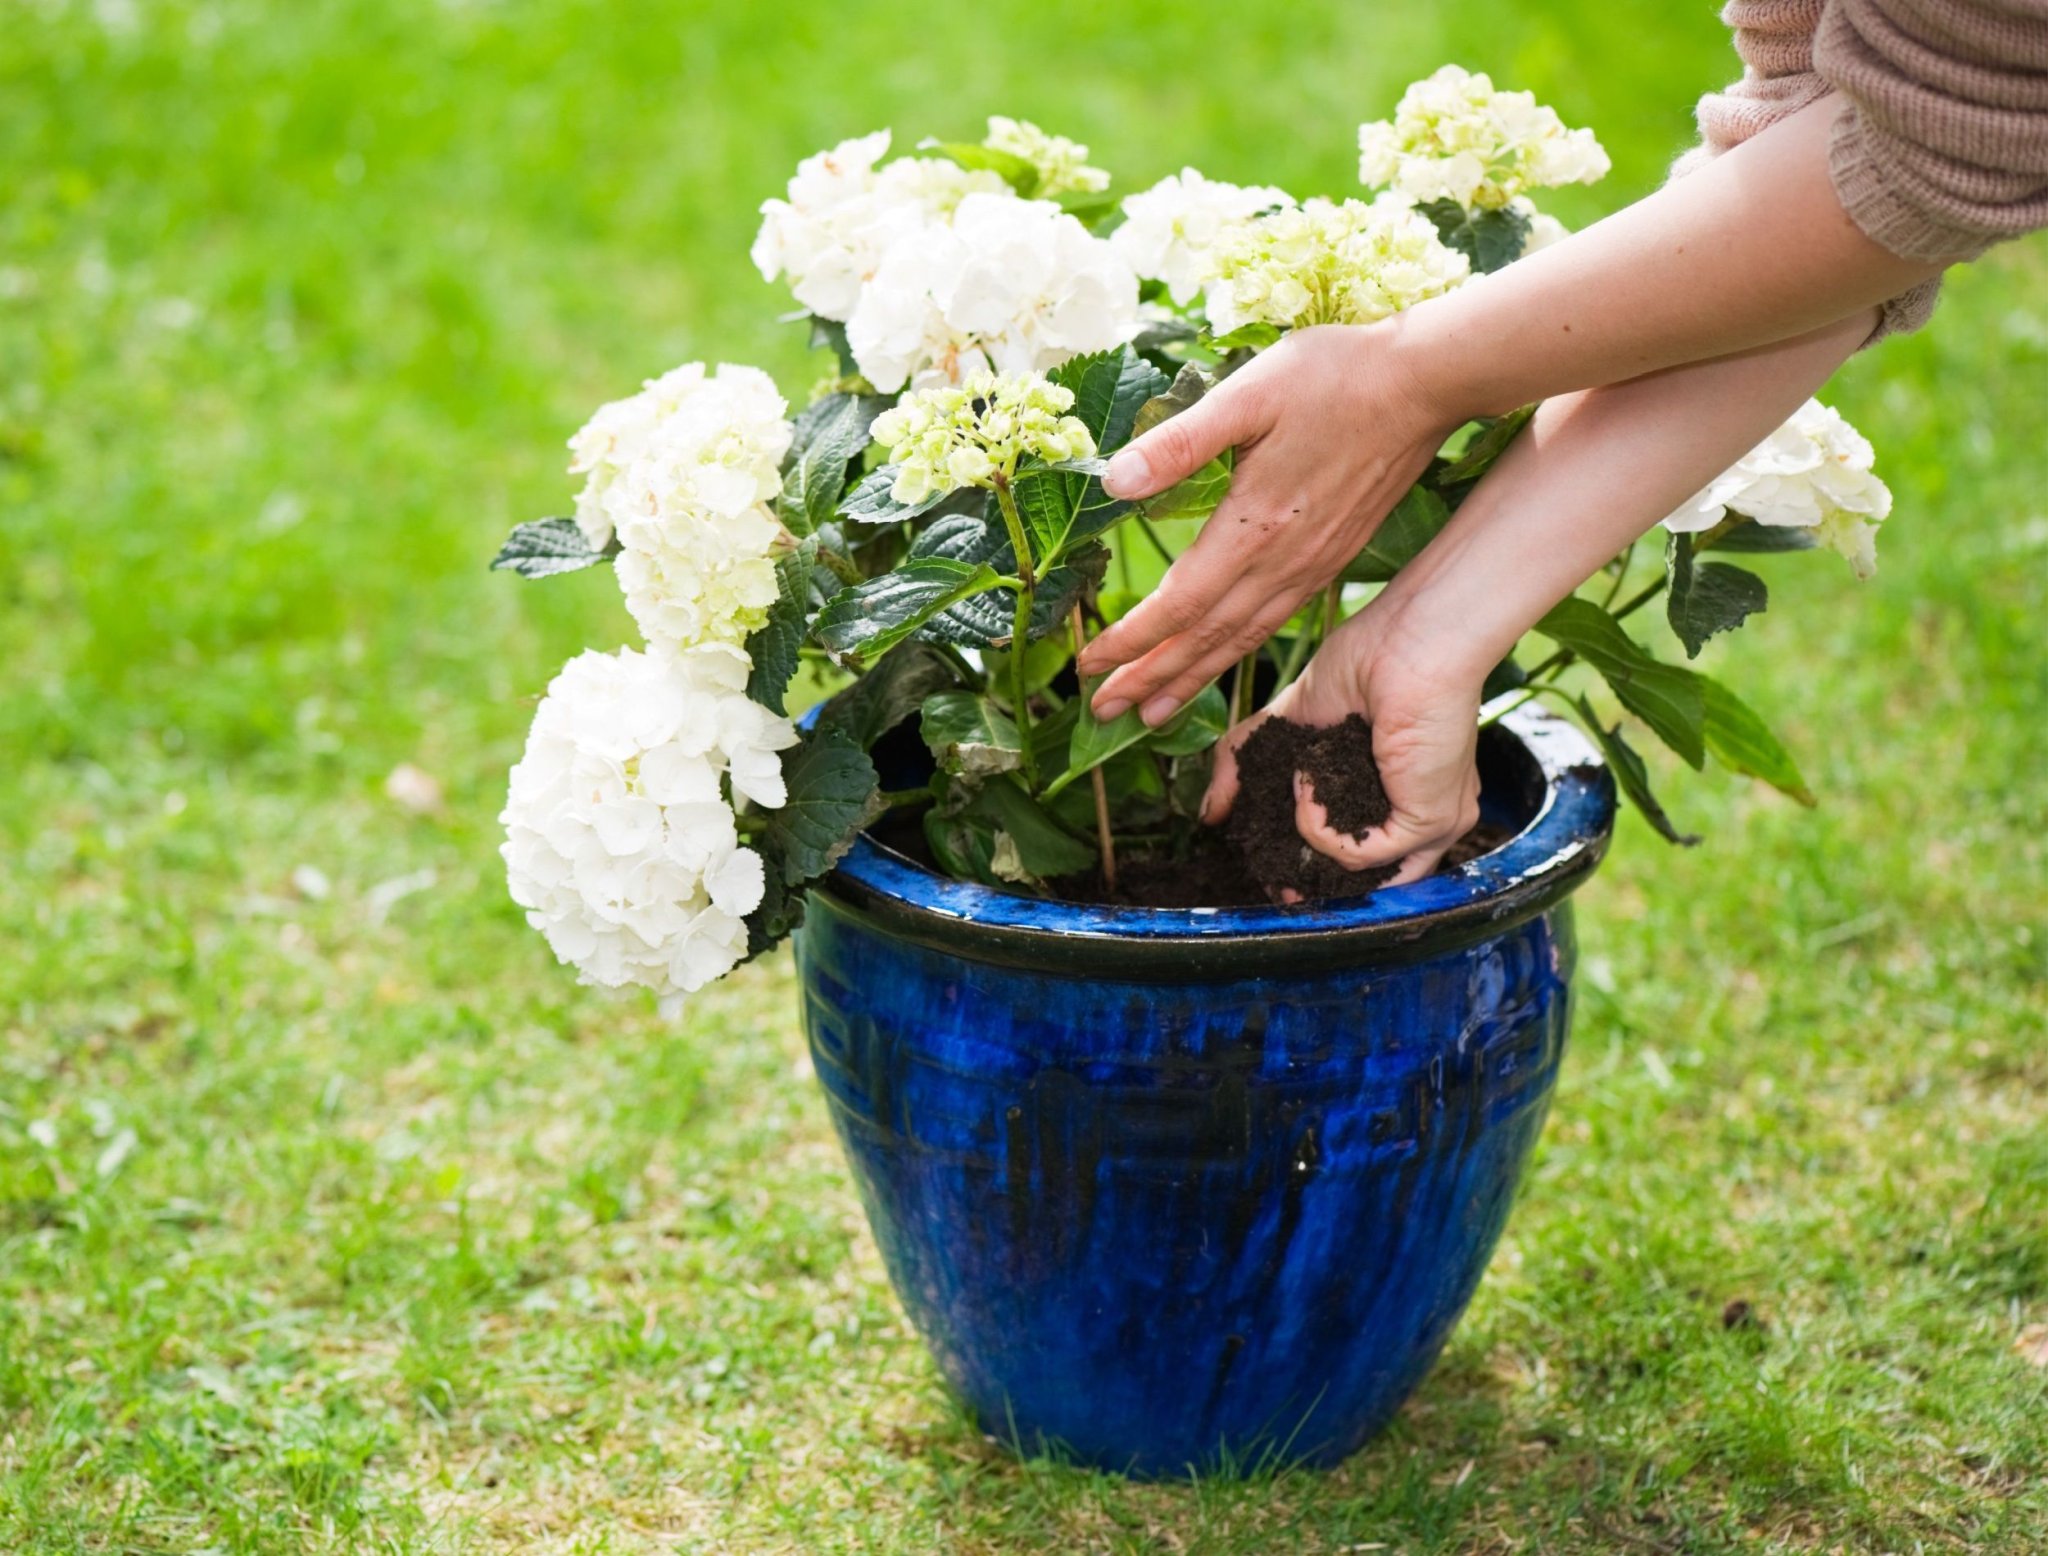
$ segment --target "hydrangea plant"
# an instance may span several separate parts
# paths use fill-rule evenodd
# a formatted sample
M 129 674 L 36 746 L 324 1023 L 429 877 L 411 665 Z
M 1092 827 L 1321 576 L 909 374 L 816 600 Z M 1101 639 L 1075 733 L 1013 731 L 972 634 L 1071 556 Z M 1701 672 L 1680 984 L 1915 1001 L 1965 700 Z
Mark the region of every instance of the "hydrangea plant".
M 888 131 L 848 140 L 801 163 L 783 195 L 766 201 L 752 256 L 765 279 L 787 284 L 831 370 L 798 411 L 758 369 L 687 363 L 599 410 L 569 444 L 582 487 L 572 516 L 518 525 L 493 565 L 536 578 L 611 562 L 646 647 L 573 659 L 542 700 L 502 818 L 511 892 L 559 957 L 596 985 L 651 988 L 670 1005 L 791 932 L 809 886 L 888 811 L 917 826 L 937 867 L 959 878 L 1035 893 L 1098 870 L 1113 885 L 1118 851 L 1186 856 L 1214 745 L 1255 700 L 1287 684 L 1342 615 L 1419 553 L 1525 424 L 1528 410 L 1460 429 L 1333 587 L 1163 727 L 1093 717 L 1071 662 L 1088 635 L 1132 605 L 1229 489 L 1227 457 L 1141 505 L 1110 498 L 1100 481 L 1109 453 L 1178 412 L 1293 328 L 1370 321 L 1425 302 L 1561 237 L 1529 192 L 1599 179 L 1608 163 L 1596 140 L 1523 94 L 1449 66 L 1405 93 L 1390 120 L 1360 127 L 1362 198 L 1295 198 L 1281 188 L 1220 183 L 1189 167 L 1119 201 L 1086 147 L 1024 121 L 993 117 L 980 143 L 930 143 L 890 160 Z M 1812 803 L 1792 756 L 1733 691 L 1690 667 L 1655 658 L 1621 623 L 1658 600 L 1687 655 L 1764 608 L 1768 590 L 1756 573 L 1707 554 L 1833 547 L 1866 576 L 1889 500 L 1867 443 L 1832 410 L 1813 403 L 1670 517 L 1655 577 L 1628 594 L 1645 543 L 1550 613 L 1489 683 L 1489 720 L 1534 696 L 1552 697 L 1600 742 L 1625 793 L 1666 837 L 1679 841 L 1614 705 L 1697 768 L 1710 758 Z M 799 700 L 817 710 L 801 731 L 788 716 Z

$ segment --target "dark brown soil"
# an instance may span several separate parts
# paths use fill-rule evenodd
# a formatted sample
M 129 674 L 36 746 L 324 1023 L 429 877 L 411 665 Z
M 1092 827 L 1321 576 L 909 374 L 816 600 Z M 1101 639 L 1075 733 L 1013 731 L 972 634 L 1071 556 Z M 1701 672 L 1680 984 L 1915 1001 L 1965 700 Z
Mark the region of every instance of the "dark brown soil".
M 1336 830 L 1358 837 L 1387 820 L 1391 811 L 1372 752 L 1371 727 L 1355 713 L 1338 725 L 1317 728 L 1274 717 L 1257 726 L 1238 751 L 1239 792 L 1226 825 L 1226 833 L 1243 857 L 1248 873 L 1276 899 L 1289 890 L 1305 901 L 1365 895 L 1395 875 L 1396 865 L 1354 872 L 1307 845 L 1296 828 L 1295 774 L 1303 774 Z

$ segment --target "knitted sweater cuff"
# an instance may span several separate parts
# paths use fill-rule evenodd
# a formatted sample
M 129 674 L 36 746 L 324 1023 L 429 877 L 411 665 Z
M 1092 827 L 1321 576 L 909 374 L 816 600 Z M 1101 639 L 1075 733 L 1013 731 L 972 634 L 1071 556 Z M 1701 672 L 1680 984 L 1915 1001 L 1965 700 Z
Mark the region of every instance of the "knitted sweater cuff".
M 1882 133 L 1873 130 L 1852 103 L 1838 112 L 1830 134 L 1829 169 L 1835 193 L 1856 226 L 1881 247 L 1903 258 L 1934 263 L 1953 263 L 1976 258 L 1991 246 L 1991 240 L 1942 221 L 1908 200 L 1895 160 L 1888 160 L 1877 143 Z

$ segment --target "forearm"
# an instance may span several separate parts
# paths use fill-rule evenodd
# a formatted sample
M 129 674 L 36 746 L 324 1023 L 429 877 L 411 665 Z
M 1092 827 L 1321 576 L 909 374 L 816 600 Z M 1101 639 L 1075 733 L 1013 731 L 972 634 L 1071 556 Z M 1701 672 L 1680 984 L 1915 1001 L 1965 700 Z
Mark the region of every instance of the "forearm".
M 1450 421 L 1794 339 L 1890 298 L 1941 272 L 1940 264 L 1902 259 L 1863 235 L 1845 211 L 1830 182 L 1827 139 L 1841 100 L 1831 95 L 1681 179 L 1560 243 L 1389 322 L 1384 338 L 1410 375 Z
M 1483 676 L 1544 613 L 1775 429 L 1853 353 L 1874 324 L 1874 311 L 1865 311 L 1789 340 L 1738 355 L 1663 370 L 1635 380 L 1545 400 L 1533 421 L 1430 546 L 1397 576 L 1372 606 L 1396 637 L 1437 659 L 1439 669 L 1454 676 Z

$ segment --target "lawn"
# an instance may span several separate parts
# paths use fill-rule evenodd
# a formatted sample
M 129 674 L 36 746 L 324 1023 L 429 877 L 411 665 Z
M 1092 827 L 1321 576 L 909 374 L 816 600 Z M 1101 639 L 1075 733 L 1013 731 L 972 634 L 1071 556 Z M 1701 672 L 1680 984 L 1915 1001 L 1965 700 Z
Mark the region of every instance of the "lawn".
M 393 1 L 13 0 L 0 27 L 0 1551 L 55 1552 L 2004 1552 L 2048 1551 L 2048 552 L 2048 248 L 2013 246 L 1955 279 L 1934 330 L 1855 360 L 1829 395 L 1873 438 L 1899 503 L 1869 585 L 1827 556 L 1770 559 L 1773 612 L 1709 657 L 1786 735 L 1824 799 L 1812 814 L 1732 781 L 1665 770 L 1667 799 L 1709 842 L 1674 852 L 1631 818 L 1581 905 L 1583 1003 L 1545 1141 L 1492 1270 L 1439 1368 L 1388 1434 L 1335 1474 L 1145 1487 L 994 1451 L 952 1404 L 885 1284 L 807 1069 L 784 954 L 716 986 L 678 1022 L 577 989 L 503 896 L 494 817 L 535 696 L 568 653 L 630 635 L 607 578 L 528 588 L 481 566 L 512 520 L 564 510 L 563 440 L 594 404 L 689 356 L 761 361 L 800 389 L 817 370 L 744 257 L 756 205 L 808 150 L 870 127 L 970 137 L 987 111 L 1023 113 L 1090 143 L 1131 189 L 1191 160 L 1215 175 L 1342 193 L 1354 182 L 1353 126 L 1446 58 L 1528 85 L 1610 145 L 1615 176 L 1556 204 L 1574 222 L 1650 188 L 1689 134 L 1689 103 L 1734 64 L 1709 7 L 1660 4 L 1021 4 L 902 8 Z

